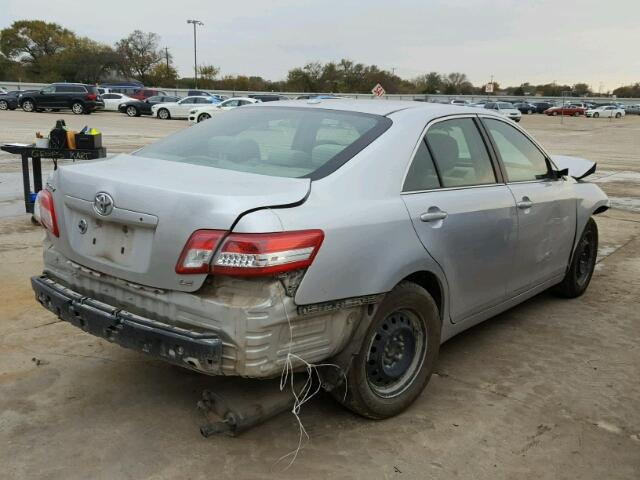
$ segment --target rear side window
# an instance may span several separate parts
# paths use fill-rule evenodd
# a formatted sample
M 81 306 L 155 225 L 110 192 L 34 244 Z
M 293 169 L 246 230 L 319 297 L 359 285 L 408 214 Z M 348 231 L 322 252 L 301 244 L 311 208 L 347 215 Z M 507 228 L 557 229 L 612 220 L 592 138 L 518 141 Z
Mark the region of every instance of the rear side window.
M 323 109 L 278 107 L 249 107 L 230 110 L 223 115 L 180 132 L 138 151 L 134 155 L 259 174 L 283 177 L 305 177 L 316 179 L 329 175 L 383 133 L 392 123 L 390 119 L 376 115 Z
M 426 135 L 427 142 L 432 153 L 440 175 L 443 187 L 454 187 L 489 184 L 496 183 L 496 179 L 490 158 L 483 140 L 472 118 L 462 118 L 443 121 L 436 124 L 429 129 Z
M 432 159 L 424 140 L 421 140 L 411 165 L 407 174 L 403 188 L 403 192 L 411 192 L 435 189 L 440 187 L 438 176 Z
M 548 176 L 548 167 L 546 158 L 542 152 L 522 133 L 514 127 L 498 120 L 485 118 L 483 121 L 493 139 L 506 171 L 508 181 L 512 182 L 523 181 L 530 181 L 544 178 Z

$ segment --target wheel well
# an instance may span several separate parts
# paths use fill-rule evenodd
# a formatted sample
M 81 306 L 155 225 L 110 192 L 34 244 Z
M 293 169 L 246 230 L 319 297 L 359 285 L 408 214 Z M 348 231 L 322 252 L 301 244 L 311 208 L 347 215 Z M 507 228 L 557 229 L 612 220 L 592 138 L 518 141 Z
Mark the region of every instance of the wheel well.
M 442 287 L 436 275 L 431 272 L 425 271 L 420 271 L 412 274 L 405 278 L 404 281 L 409 281 L 418 285 L 427 290 L 434 300 L 438 308 L 441 319 L 443 318 L 444 296 Z

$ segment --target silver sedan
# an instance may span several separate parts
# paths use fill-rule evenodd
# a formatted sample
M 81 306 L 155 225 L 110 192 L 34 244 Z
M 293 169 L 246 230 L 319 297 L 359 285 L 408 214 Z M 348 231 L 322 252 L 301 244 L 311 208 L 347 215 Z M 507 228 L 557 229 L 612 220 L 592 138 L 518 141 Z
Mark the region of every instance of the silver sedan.
M 588 160 L 550 155 L 516 123 L 490 110 L 413 102 L 316 99 L 247 106 L 190 128 L 131 154 L 100 161 L 59 167 L 37 199 L 36 216 L 46 229 L 43 275 L 31 279 L 38 300 L 64 320 L 118 344 L 206 374 L 265 378 L 279 376 L 287 363 L 297 368 L 328 362 L 338 366 L 320 369 L 324 386 L 351 410 L 371 418 L 385 418 L 401 412 L 422 392 L 432 374 L 441 342 L 549 288 L 566 298 L 582 295 L 591 280 L 597 252 L 598 232 L 592 216 L 608 209 L 608 199 L 596 185 L 581 180 L 596 169 Z

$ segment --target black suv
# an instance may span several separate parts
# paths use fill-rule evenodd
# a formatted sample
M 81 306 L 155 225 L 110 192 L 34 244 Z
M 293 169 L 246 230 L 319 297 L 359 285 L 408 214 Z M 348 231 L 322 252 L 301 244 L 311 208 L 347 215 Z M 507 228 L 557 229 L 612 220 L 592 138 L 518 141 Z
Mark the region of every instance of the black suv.
M 71 83 L 56 83 L 45 87 L 38 91 L 23 94 L 20 98 L 20 105 L 23 110 L 28 112 L 37 111 L 48 109 L 55 111 L 62 109 L 71 109 L 74 114 L 88 114 L 96 110 L 104 108 L 104 104 L 96 86 L 83 84 Z

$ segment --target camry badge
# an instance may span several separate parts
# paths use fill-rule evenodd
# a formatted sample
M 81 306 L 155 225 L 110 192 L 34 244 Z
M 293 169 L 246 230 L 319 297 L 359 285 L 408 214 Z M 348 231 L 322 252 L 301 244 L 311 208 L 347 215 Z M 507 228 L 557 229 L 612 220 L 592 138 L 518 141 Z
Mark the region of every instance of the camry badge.
M 95 196 L 93 207 L 96 213 L 102 216 L 106 216 L 112 213 L 114 206 L 114 202 L 112 197 L 108 193 L 102 192 L 98 192 Z

